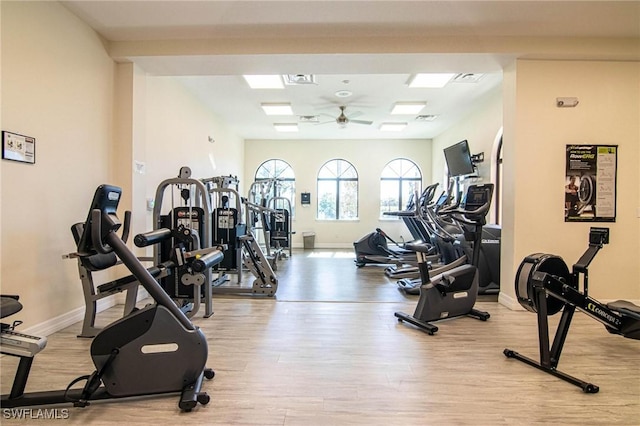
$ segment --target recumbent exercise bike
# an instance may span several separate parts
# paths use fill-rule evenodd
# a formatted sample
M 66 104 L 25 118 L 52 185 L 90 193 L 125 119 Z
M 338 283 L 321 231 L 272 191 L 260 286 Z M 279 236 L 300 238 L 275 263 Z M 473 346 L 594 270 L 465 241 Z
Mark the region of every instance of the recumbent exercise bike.
M 89 405 L 89 401 L 168 393 L 182 393 L 178 406 L 181 410 L 190 411 L 199 404 L 207 404 L 211 398 L 201 388 L 204 377 L 212 379 L 215 371 L 205 367 L 208 355 L 206 336 L 183 313 L 125 244 L 130 222 L 130 212 L 125 213 L 124 227 L 115 215 L 122 189 L 108 185 L 102 185 L 96 190 L 78 248 L 79 253 L 85 255 L 114 252 L 147 291 L 156 303 L 135 311 L 99 331 L 92 342 L 90 351 L 96 372 L 73 380 L 65 390 L 24 393 L 33 358 L 46 346 L 46 337 L 31 336 L 14 331 L 17 321 L 12 325 L 2 324 L 0 352 L 20 358 L 10 395 L 2 395 L 1 408 L 71 403 L 79 408 Z M 191 263 L 194 273 L 201 273 L 222 261 L 223 255 L 219 249 L 181 254 L 181 261 Z M 2 296 L 1 317 L 6 317 L 19 311 L 22 307 L 17 297 Z M 174 268 L 176 262 L 166 262 L 155 267 Z M 85 380 L 83 389 L 70 389 L 73 385 Z M 115 234 L 122 225 L 123 238 Z
M 589 246 L 570 272 L 566 264 L 561 257 L 552 254 L 536 253 L 526 257 L 521 263 L 518 269 L 515 282 L 516 295 L 520 304 L 529 311 L 537 314 L 540 361 L 536 361 L 508 348 L 503 351 L 506 357 L 516 359 L 579 387 L 586 393 L 597 393 L 600 387 L 556 370 L 575 310 L 580 310 L 592 318 L 602 323 L 609 332 L 640 341 L 640 307 L 628 301 L 619 300 L 605 305 L 588 296 L 588 266 L 602 247 L 609 242 L 609 228 L 591 227 L 589 237 Z M 550 343 L 548 317 L 563 310 L 551 347 Z M 581 280 L 583 291 L 579 290 Z

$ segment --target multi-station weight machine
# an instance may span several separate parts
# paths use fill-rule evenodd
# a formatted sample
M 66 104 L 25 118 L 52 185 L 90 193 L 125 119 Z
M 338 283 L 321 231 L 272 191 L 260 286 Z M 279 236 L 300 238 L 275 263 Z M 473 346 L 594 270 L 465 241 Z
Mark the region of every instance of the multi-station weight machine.
M 292 236 L 294 232 L 292 228 L 292 207 L 289 199 L 281 195 L 283 191 L 283 182 L 278 179 L 259 179 L 251 184 L 248 194 L 248 201 L 253 207 L 247 217 L 247 223 L 256 237 L 258 229 L 262 231 L 262 237 L 267 258 L 271 260 L 273 268 L 277 268 L 277 260 L 287 258 L 284 250 L 288 248 L 288 255 L 292 256 Z
M 213 236 L 214 242 L 226 245 L 225 260 L 217 267 L 218 277 L 214 282 L 212 290 L 214 294 L 247 294 L 272 296 L 276 294 L 278 281 L 275 272 L 251 231 L 243 221 L 242 212 L 242 205 L 246 207 L 247 219 L 253 208 L 238 192 L 239 179 L 232 176 L 223 176 L 201 179 L 208 186 L 212 204 L 217 206 L 213 211 Z M 243 267 L 252 273 L 256 279 L 249 286 L 243 285 L 242 280 Z M 227 273 L 236 274 L 236 282 L 232 283 Z
M 192 266 L 177 263 L 171 271 L 161 268 L 150 268 L 151 272 L 167 293 L 189 318 L 195 315 L 203 303 L 205 307 L 204 318 L 213 315 L 213 294 L 249 294 L 273 296 L 277 289 L 277 276 L 252 233 L 248 232 L 242 209 L 245 199 L 238 194 L 239 179 L 233 176 L 223 176 L 200 179 L 193 179 L 189 167 L 182 167 L 177 177 L 163 180 L 157 188 L 154 201 L 152 231 L 134 238 L 134 243 L 139 247 L 154 246 L 152 257 L 138 257 L 140 261 L 157 264 L 181 258 L 179 251 L 205 250 L 211 248 L 222 251 L 224 259 L 212 267 L 194 274 Z M 67 259 L 77 259 L 85 303 L 85 313 L 81 331 L 77 337 L 93 338 L 101 329 L 95 323 L 101 300 L 119 293 L 126 294 L 123 317 L 135 312 L 140 284 L 132 274 L 100 284 L 94 281 L 94 273 L 108 269 L 122 263 L 115 253 L 82 255 L 74 252 L 62 256 Z M 77 245 L 83 232 L 84 223 L 76 223 L 71 229 Z M 243 272 L 249 270 L 256 278 L 250 286 L 243 285 Z
M 243 200 L 237 191 L 239 180 L 233 176 L 223 176 L 200 179 L 192 179 L 189 167 L 182 167 L 178 178 L 167 179 L 160 184 L 156 192 L 153 221 L 155 228 L 178 228 L 189 229 L 194 240 L 201 248 L 218 247 L 224 252 L 224 260 L 204 274 L 205 279 L 203 283 L 192 283 L 187 275 L 187 282 L 183 282 L 184 274 L 176 273 L 169 282 L 165 279 L 163 286 L 174 299 L 191 308 L 190 315 L 194 315 L 202 298 L 205 306 L 205 318 L 213 314 L 212 294 L 247 294 L 273 296 L 277 289 L 277 278 L 257 243 L 243 222 L 242 207 Z M 168 241 L 166 245 L 157 247 L 154 251 L 154 258 L 160 260 L 170 254 L 172 241 Z M 171 202 L 168 212 L 163 214 L 163 203 L 164 193 L 169 187 L 173 188 Z M 245 269 L 250 271 L 256 278 L 250 286 L 243 285 L 242 273 Z M 174 192 L 178 192 L 183 201 L 182 206 L 175 206 Z M 232 281 L 230 277 L 233 273 L 237 278 Z M 195 287 L 201 288 L 199 293 Z
M 230 280 L 229 274 L 236 274 L 236 283 L 241 284 L 242 280 L 242 247 L 239 243 L 239 238 L 246 234 L 246 226 L 242 220 L 241 198 L 238 192 L 239 179 L 233 176 L 220 176 L 200 179 L 207 187 L 213 211 L 212 224 L 212 238 L 214 243 L 226 245 L 225 257 L 222 263 L 216 266 L 218 277 L 214 280 L 218 286 Z
M 191 178 L 191 170 L 187 167 L 181 167 L 178 177 L 164 180 L 157 187 L 153 211 L 153 230 L 169 229 L 181 231 L 171 238 L 163 240 L 160 244 L 154 244 L 153 256 L 155 263 L 161 263 L 172 257 L 172 251 L 179 240 L 186 245 L 187 250 L 206 249 L 214 246 L 212 227 L 213 210 L 208 189 L 202 181 Z M 213 315 L 212 289 L 212 272 L 210 268 L 202 272 L 202 279 L 194 281 L 186 265 L 178 265 L 178 270 L 170 276 L 161 279 L 160 283 L 164 290 L 191 316 L 197 313 L 203 298 L 205 307 L 204 318 Z M 171 205 L 168 211 L 163 213 L 163 204 L 168 188 L 171 196 Z M 176 206 L 175 199 L 176 191 L 184 202 L 181 206 Z

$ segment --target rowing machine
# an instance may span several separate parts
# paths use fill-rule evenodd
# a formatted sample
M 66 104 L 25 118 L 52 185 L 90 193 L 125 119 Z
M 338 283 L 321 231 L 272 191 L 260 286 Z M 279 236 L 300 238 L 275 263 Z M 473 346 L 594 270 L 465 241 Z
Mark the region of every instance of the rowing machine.
M 609 242 L 609 228 L 591 228 L 589 236 L 589 247 L 574 266 L 571 273 L 562 259 L 558 256 L 540 253 L 533 254 L 525 258 L 520 265 L 516 275 L 515 288 L 519 303 L 526 309 L 537 314 L 540 358 L 539 362 L 506 348 L 503 352 L 506 357 L 516 359 L 579 387 L 586 393 L 597 393 L 600 387 L 556 370 L 575 310 L 579 310 L 603 324 L 610 333 L 633 339 L 640 340 L 640 307 L 630 302 L 621 300 L 604 304 L 588 296 L 588 266 L 602 247 Z M 550 346 L 548 316 L 563 310 L 551 348 Z M 583 292 L 579 289 L 582 281 Z

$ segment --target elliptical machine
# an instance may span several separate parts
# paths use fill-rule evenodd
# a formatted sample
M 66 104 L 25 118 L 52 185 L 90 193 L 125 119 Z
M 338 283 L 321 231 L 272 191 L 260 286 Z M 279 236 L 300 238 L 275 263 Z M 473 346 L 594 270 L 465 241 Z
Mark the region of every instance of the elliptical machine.
M 157 303 L 140 309 L 102 329 L 94 338 L 89 351 L 97 371 L 73 380 L 65 390 L 28 393 L 24 393 L 29 373 L 34 357 L 46 345 L 46 338 L 26 335 L 13 331 L 14 326 L 3 326 L 0 352 L 21 358 L 10 395 L 2 395 L 1 408 L 68 403 L 78 407 L 85 407 L 95 400 L 180 392 L 179 408 L 189 412 L 199 403 L 205 405 L 211 398 L 200 389 L 204 378 L 213 379 L 214 371 L 205 367 L 209 350 L 203 332 L 193 324 L 162 289 L 159 284 L 125 244 L 129 229 L 130 212 L 125 213 L 124 227 L 115 215 L 122 190 L 116 186 L 102 185 L 96 190 L 77 251 L 83 255 L 114 252 L 122 261 Z M 194 271 L 201 272 L 220 262 L 223 256 L 220 250 L 211 249 L 207 252 L 183 253 L 182 260 L 190 262 Z M 2 298 L 2 317 L 22 309 L 17 299 L 9 300 L 11 309 L 6 312 L 4 308 L 6 299 Z M 74 384 L 84 380 L 87 384 L 81 389 L 70 389 Z M 156 267 L 173 268 L 176 262 L 168 262 Z M 123 226 L 123 239 L 115 233 Z
M 399 311 L 394 314 L 399 322 L 406 321 L 424 330 L 432 336 L 439 328 L 430 322 L 465 315 L 484 321 L 490 318 L 489 312 L 480 311 L 473 308 L 477 297 L 479 284 L 479 276 L 478 265 L 483 226 L 490 207 L 493 190 L 493 184 L 469 185 L 465 198 L 464 206 L 450 209 L 444 208 L 440 210 L 439 214 L 448 216 L 460 223 L 464 231 L 465 238 L 473 244 L 473 251 L 471 264 L 467 264 L 457 267 L 430 278 L 427 256 L 429 247 L 423 244 L 408 244 L 407 248 L 417 251 L 421 282 L 419 300 L 413 316 Z

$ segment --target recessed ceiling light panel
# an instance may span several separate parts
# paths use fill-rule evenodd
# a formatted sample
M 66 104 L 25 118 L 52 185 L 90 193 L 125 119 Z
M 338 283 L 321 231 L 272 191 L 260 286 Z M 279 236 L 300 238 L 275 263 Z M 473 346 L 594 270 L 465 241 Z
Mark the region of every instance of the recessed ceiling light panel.
M 274 126 L 275 130 L 279 132 L 298 132 L 298 127 L 297 123 L 275 123 Z
M 293 115 L 293 111 L 291 105 L 288 103 L 262 103 L 261 106 L 264 111 L 266 115 Z
M 243 75 L 249 86 L 253 89 L 283 89 L 284 87 L 281 76 L 279 75 Z
M 391 123 L 383 123 L 379 126 L 381 131 L 394 132 L 399 132 L 405 129 L 408 123 L 389 122 Z
M 452 73 L 420 73 L 413 76 L 408 83 L 409 87 L 416 88 L 441 88 L 445 86 L 456 74 Z
M 395 104 L 391 112 L 392 115 L 413 115 L 417 114 L 427 105 L 423 102 L 400 102 Z

